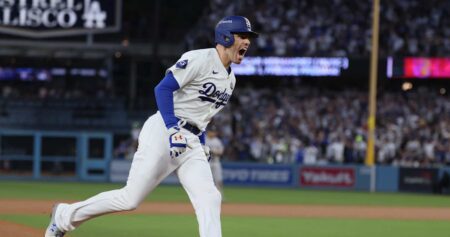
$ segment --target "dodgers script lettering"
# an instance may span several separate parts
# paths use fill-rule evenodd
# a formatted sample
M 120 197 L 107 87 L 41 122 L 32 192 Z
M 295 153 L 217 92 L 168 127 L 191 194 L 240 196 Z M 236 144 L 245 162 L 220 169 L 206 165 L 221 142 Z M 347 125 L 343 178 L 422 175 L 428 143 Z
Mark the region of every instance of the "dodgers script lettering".
M 215 84 L 210 82 L 203 84 L 203 86 L 204 90 L 199 90 L 200 95 L 199 97 L 202 101 L 206 101 L 215 104 L 215 108 L 226 105 L 231 96 L 227 91 L 225 88 L 223 91 L 218 90 Z

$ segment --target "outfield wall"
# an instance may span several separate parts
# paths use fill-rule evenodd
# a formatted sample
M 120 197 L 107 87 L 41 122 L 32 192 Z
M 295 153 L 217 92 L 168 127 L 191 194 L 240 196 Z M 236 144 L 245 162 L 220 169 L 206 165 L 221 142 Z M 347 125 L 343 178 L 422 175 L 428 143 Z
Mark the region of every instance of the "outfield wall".
M 275 165 L 248 163 L 223 163 L 223 176 L 225 185 L 240 186 L 264 187 L 296 188 L 318 190 L 337 190 L 360 191 L 370 191 L 371 183 L 371 168 L 366 166 L 350 165 L 326 165 L 318 166 L 296 165 Z M 375 190 L 379 192 L 410 192 L 431 193 L 438 192 L 439 182 L 445 171 L 450 173 L 450 167 L 438 169 L 436 168 L 402 168 L 390 166 L 377 166 L 375 169 Z M 131 165 L 130 161 L 113 161 L 111 166 L 110 177 L 110 182 L 125 182 Z M 173 174 L 163 181 L 164 184 L 179 184 L 177 177 Z
M 112 160 L 112 148 L 113 138 L 111 133 L 80 131 L 43 131 L 21 130 L 8 130 L 2 129 L 0 133 L 0 179 L 21 180 L 36 180 L 122 182 L 126 181 L 131 164 L 131 160 Z M 377 166 L 374 173 L 371 168 L 361 165 L 331 165 L 313 166 L 292 164 L 288 165 L 249 163 L 223 163 L 223 175 L 225 185 L 267 187 L 338 190 L 370 191 L 373 183 L 376 191 L 385 192 L 413 192 L 430 193 L 442 191 L 441 186 L 446 183 L 447 188 L 444 192 L 449 192 L 450 180 L 450 167 L 432 168 L 409 168 L 389 166 Z M 179 182 L 175 175 L 171 175 L 163 182 L 169 184 L 175 184 Z

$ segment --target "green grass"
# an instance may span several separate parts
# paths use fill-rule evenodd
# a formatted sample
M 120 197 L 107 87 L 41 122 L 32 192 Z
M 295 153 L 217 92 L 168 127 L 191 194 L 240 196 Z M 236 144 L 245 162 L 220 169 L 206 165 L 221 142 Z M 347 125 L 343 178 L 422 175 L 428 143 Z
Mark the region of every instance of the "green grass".
M 313 218 L 309 219 L 303 218 L 278 218 L 254 217 L 250 218 L 242 217 L 224 217 L 222 220 L 223 236 L 232 237 L 243 237 L 247 236 L 264 237 L 359 237 L 391 237 L 421 237 L 425 236 L 440 237 L 447 237 L 450 232 L 450 221 L 410 221 L 388 220 L 367 220 L 345 219 Z M 158 237 L 189 236 L 198 236 L 197 224 L 194 216 L 174 215 L 110 215 L 97 218 L 85 223 L 78 229 L 70 234 L 71 237 L 96 237 L 100 236 L 117 237 L 129 236 Z M 47 224 L 49 217 L 41 215 L 14 215 L 4 216 L 0 215 L 0 220 L 5 220 L 30 226 L 44 230 Z
M 416 194 L 394 193 L 375 193 L 359 192 L 337 191 L 317 191 L 293 189 L 282 189 L 231 187 L 225 187 L 225 197 L 227 202 L 240 203 L 294 204 L 316 205 L 358 205 L 381 206 L 412 206 L 435 207 L 450 207 L 450 198 L 447 196 Z M 80 200 L 85 199 L 100 192 L 120 188 L 124 185 L 120 184 L 98 183 L 74 183 L 52 182 L 26 182 L 0 181 L 0 199 L 29 199 L 52 200 Z M 186 202 L 190 201 L 182 188 L 178 186 L 160 186 L 148 196 L 147 200 L 153 201 Z
M 421 237 L 425 236 L 436 237 L 450 236 L 450 221 L 419 221 L 385 220 L 324 218 L 281 218 L 222 216 L 223 236 L 230 237 L 333 237 Z M 446 196 L 410 194 L 400 194 L 333 191 L 311 191 L 295 189 L 279 189 L 226 187 L 225 194 L 227 202 L 244 203 L 327 205 L 415 206 L 428 207 L 450 207 L 450 198 Z M 70 233 L 69 237 L 95 237 L 102 236 L 115 237 L 132 236 L 155 237 L 191 236 L 198 236 L 198 228 L 195 215 L 135 215 L 109 215 L 96 218 L 84 224 L 74 232 Z M 87 183 L 37 182 L 22 182 L 0 181 L 0 199 L 72 200 L 81 200 L 101 192 L 122 187 L 120 184 Z M 160 186 L 148 197 L 147 201 L 161 201 L 188 202 L 187 196 L 182 188 L 178 186 Z M 0 213 L 0 220 L 9 221 L 37 228 L 43 231 L 48 223 L 48 215 L 6 215 Z

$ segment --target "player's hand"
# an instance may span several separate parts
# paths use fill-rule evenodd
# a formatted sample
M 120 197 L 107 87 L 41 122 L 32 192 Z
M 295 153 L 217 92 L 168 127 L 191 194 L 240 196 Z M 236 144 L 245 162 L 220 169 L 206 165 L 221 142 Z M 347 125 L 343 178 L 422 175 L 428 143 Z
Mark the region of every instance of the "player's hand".
M 204 151 L 206 157 L 209 162 L 211 159 L 211 155 L 209 146 L 203 145 L 202 146 L 202 147 Z
M 168 132 L 169 132 L 170 152 L 170 154 L 171 158 L 175 158 L 179 156 L 186 151 L 186 150 L 188 146 L 186 137 L 180 132 L 180 128 L 178 126 L 174 126 L 174 127 L 169 128 Z

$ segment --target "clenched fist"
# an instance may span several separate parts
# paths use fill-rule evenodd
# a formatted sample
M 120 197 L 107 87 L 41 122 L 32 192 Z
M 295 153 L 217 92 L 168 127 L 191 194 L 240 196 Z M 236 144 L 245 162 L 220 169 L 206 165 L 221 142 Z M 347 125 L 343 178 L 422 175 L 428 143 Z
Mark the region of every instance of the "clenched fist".
M 180 131 L 180 129 L 177 125 L 173 127 L 169 128 L 168 132 L 169 132 L 170 152 L 170 154 L 171 158 L 175 158 L 179 156 L 186 151 L 187 146 L 187 140 L 184 136 Z

